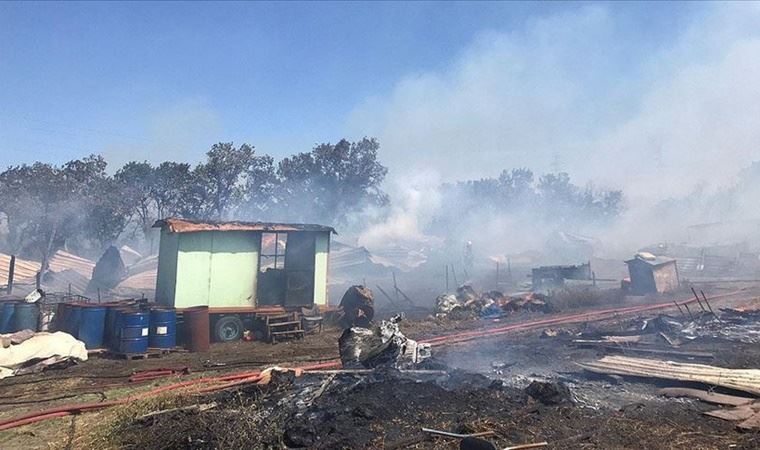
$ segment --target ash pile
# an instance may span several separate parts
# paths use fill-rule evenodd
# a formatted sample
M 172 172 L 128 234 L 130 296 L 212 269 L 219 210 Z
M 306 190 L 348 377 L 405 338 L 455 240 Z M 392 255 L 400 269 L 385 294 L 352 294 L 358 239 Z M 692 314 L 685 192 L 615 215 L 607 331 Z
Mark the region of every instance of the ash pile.
M 456 293 L 440 295 L 436 300 L 436 317 L 454 320 L 461 320 L 475 318 L 491 319 L 501 317 L 508 314 L 522 311 L 550 313 L 550 307 L 543 294 L 532 292 L 519 293 L 508 296 L 497 290 L 479 292 L 469 285 L 463 285 L 457 289 Z

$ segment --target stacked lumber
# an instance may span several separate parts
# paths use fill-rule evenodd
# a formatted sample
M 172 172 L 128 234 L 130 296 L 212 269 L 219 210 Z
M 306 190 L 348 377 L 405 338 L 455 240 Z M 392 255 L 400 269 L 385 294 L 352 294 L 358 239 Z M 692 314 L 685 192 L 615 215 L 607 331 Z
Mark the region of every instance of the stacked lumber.
M 714 386 L 719 386 L 750 393 L 760 396 L 760 369 L 730 369 L 700 364 L 678 363 L 670 361 L 665 361 L 619 356 L 606 356 L 595 362 L 585 363 L 577 363 L 583 368 L 595 373 L 642 377 L 648 377 L 662 379 L 701 383 Z

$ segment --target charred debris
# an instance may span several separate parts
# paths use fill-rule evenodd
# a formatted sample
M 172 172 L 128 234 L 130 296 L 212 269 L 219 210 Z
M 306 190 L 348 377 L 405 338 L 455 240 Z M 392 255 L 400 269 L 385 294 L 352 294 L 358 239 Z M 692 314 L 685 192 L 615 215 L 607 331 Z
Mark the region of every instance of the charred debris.
M 429 294 L 416 288 L 402 273 L 392 270 L 389 276 L 346 287 L 336 305 L 327 298 L 329 250 L 333 229 L 321 226 L 248 222 L 214 223 L 171 219 L 157 223 L 166 241 L 156 261 L 161 311 L 177 311 L 176 347 L 132 360 L 123 389 L 154 383 L 153 389 L 112 401 L 56 406 L 0 420 L 0 431 L 47 420 L 50 414 L 76 415 L 112 407 L 117 413 L 75 440 L 80 447 L 149 448 L 432 448 L 630 448 L 633 444 L 649 448 L 714 447 L 757 448 L 760 422 L 760 318 L 755 285 L 694 281 L 685 276 L 676 258 L 644 251 L 616 264 L 628 273 L 615 279 L 600 262 L 532 267 L 521 282 L 516 266 L 497 266 L 495 279 L 479 278 L 450 264 L 442 275 L 459 280 L 450 292 Z M 39 306 L 39 330 L 14 330 L 4 338 L 0 358 L 6 374 L 40 377 L 55 385 L 58 375 L 113 378 L 126 369 L 124 358 L 89 347 L 86 334 L 78 337 L 74 330 L 61 330 L 45 305 L 71 302 L 41 288 L 23 302 Z M 125 250 L 112 248 L 96 263 L 90 263 L 91 276 L 83 292 L 96 292 L 90 301 L 138 312 L 154 303 L 139 299 L 114 301 L 107 296 L 149 263 Z M 2 352 L 17 355 L 46 338 L 69 350 L 10 361 Z M 217 299 L 222 287 L 256 297 L 262 303 L 246 309 Z M 218 273 L 223 266 L 238 274 L 250 273 L 260 290 Z M 204 286 L 207 305 L 186 304 L 201 294 L 181 291 L 192 282 Z M 229 260 L 213 246 L 231 248 L 237 259 L 249 248 L 261 248 L 255 257 Z M 34 402 L 35 394 L 18 391 L 12 403 Z M 187 249 L 204 255 L 201 262 L 182 259 Z M 167 261 L 176 261 L 176 267 L 166 272 Z M 58 398 L 49 391 L 42 399 Z M 155 327 L 148 321 L 150 338 Z

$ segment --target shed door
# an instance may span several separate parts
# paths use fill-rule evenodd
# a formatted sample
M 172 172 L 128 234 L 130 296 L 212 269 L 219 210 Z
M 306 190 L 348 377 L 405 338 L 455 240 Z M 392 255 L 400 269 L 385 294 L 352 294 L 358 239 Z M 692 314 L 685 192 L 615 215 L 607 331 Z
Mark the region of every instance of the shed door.
M 315 234 L 310 232 L 289 232 L 285 255 L 285 275 L 286 285 L 285 306 L 311 306 L 314 301 L 315 252 Z

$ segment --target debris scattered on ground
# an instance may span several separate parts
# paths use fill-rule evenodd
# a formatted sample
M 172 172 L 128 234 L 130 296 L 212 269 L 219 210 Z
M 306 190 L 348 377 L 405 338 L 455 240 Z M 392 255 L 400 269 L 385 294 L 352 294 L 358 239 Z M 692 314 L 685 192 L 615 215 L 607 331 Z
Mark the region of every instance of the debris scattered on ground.
M 533 380 L 525 390 L 526 394 L 535 400 L 546 405 L 556 405 L 566 403 L 572 403 L 572 399 L 570 391 L 567 385 L 561 382 L 552 382 Z
M 548 306 L 544 295 L 532 292 L 520 293 L 508 296 L 497 290 L 482 292 L 476 292 L 471 285 L 463 285 L 457 289 L 456 294 L 442 294 L 436 300 L 436 317 L 457 320 L 477 317 L 486 318 L 498 318 L 510 312 L 525 311 L 548 312 Z
M 548 328 L 543 330 L 541 334 L 542 339 L 543 338 L 569 337 L 576 335 L 573 332 L 564 328 Z
M 695 398 L 707 403 L 723 406 L 727 408 L 703 412 L 706 415 L 726 420 L 739 422 L 736 427 L 746 430 L 756 428 L 760 428 L 760 400 L 755 398 L 751 398 L 717 393 L 704 390 L 689 388 L 665 388 L 660 390 L 659 393 L 667 397 L 684 397 Z
M 354 327 L 345 330 L 339 339 L 339 349 L 343 367 L 348 368 L 364 367 L 371 368 L 384 366 L 398 369 L 412 367 L 430 356 L 430 346 L 426 344 L 421 344 L 406 337 L 400 330 L 398 325 L 402 320 L 401 316 L 395 316 L 389 320 L 381 321 L 379 325 L 370 328 Z
M 760 311 L 743 311 L 724 309 L 719 317 L 710 312 L 702 312 L 689 316 L 684 314 L 679 318 L 666 315 L 661 315 L 651 318 L 647 318 L 642 321 L 641 330 L 645 333 L 658 333 L 671 345 L 680 345 L 684 342 L 701 338 L 715 338 L 747 343 L 760 343 Z
M 725 406 L 736 406 L 747 405 L 753 403 L 758 400 L 751 398 L 717 393 L 705 390 L 689 388 L 664 388 L 657 391 L 661 394 L 667 397 L 687 397 L 696 398 L 705 402 Z

